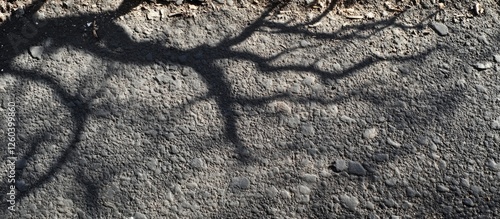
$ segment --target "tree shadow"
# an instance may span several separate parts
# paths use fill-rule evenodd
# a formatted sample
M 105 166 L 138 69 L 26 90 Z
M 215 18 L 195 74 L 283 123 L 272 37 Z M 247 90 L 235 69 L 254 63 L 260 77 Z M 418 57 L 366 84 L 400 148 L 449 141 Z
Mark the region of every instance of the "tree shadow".
M 327 105 L 349 100 L 350 95 L 329 99 L 310 97 L 297 97 L 287 94 L 278 94 L 261 98 L 241 97 L 234 95 L 231 85 L 223 68 L 216 64 L 218 60 L 227 59 L 243 60 L 254 63 L 263 74 L 282 74 L 283 72 L 310 73 L 320 78 L 322 83 L 349 77 L 377 63 L 385 61 L 404 62 L 423 59 L 439 48 L 435 48 L 408 56 L 380 56 L 376 54 L 368 55 L 350 67 L 337 71 L 326 71 L 311 65 L 275 65 L 271 63 L 287 51 L 267 58 L 259 54 L 239 51 L 233 48 L 244 42 L 265 27 L 275 34 L 294 34 L 319 39 L 338 40 L 367 39 L 387 27 L 394 26 L 404 29 L 421 29 L 423 25 L 407 26 L 396 23 L 397 17 L 368 24 L 349 25 L 331 33 L 317 33 L 303 27 L 321 21 L 335 6 L 338 1 L 332 1 L 324 12 L 308 23 L 297 25 L 290 25 L 269 21 L 271 14 L 288 3 L 275 2 L 236 36 L 225 38 L 215 45 L 204 44 L 191 49 L 182 49 L 152 41 L 140 42 L 133 40 L 124 28 L 113 21 L 119 17 L 128 13 L 143 2 L 142 0 L 123 1 L 117 10 L 106 13 L 91 13 L 82 15 L 38 20 L 32 18 L 47 1 L 39 0 L 26 8 L 24 16 L 9 20 L 0 25 L 0 31 L 7 34 L 0 36 L 0 42 L 3 46 L 0 61 L 1 75 L 11 75 L 23 81 L 30 81 L 48 86 L 54 93 L 71 115 L 72 134 L 67 145 L 55 161 L 42 176 L 34 180 L 16 198 L 21 200 L 50 181 L 68 162 L 76 162 L 75 154 L 81 144 L 89 117 L 97 113 L 90 107 L 103 90 L 91 79 L 83 80 L 76 92 L 72 92 L 67 84 L 62 83 L 60 79 L 36 70 L 25 69 L 15 63 L 15 58 L 35 45 L 43 45 L 44 57 L 54 53 L 60 48 L 70 47 L 87 52 L 96 57 L 120 63 L 146 66 L 158 63 L 170 63 L 191 68 L 203 81 L 209 91 L 204 95 L 174 108 L 183 109 L 202 100 L 214 100 L 223 122 L 224 139 L 232 145 L 234 153 L 242 165 L 249 165 L 258 160 L 241 138 L 238 125 L 239 116 L 235 109 L 234 105 L 254 107 L 262 106 L 276 100 L 285 100 L 300 104 L 314 102 Z M 81 183 L 85 185 L 87 209 L 89 214 L 99 215 L 103 211 L 97 200 L 104 185 L 86 177 Z M 192 57 L 198 54 L 208 54 L 203 60 L 159 58 L 155 57 L 140 59 L 145 56 L 144 47 L 153 50 L 155 54 L 169 54 Z M 439 112 L 445 114 L 452 112 L 461 94 L 453 92 L 440 100 L 447 101 L 449 96 L 459 96 L 449 103 L 437 104 L 443 107 Z M 28 160 L 33 157 L 38 144 L 45 140 L 33 137 L 29 142 L 21 142 L 26 145 L 32 145 L 24 157 Z M 87 28 L 89 21 L 98 24 L 97 38 L 91 34 L 91 30 Z M 105 81 L 119 73 L 108 71 L 101 81 Z M 84 95 L 82 91 L 88 87 L 95 88 L 96 92 Z M 367 36 L 359 33 L 367 29 L 373 30 L 372 34 Z M 2 211 L 6 214 L 7 203 L 2 203 Z M 409 119 L 411 123 L 426 123 L 423 121 Z M 2 194 L 6 194 L 7 186 L 2 184 Z M 395 156 L 409 156 L 392 151 Z M 103 179 L 113 178 L 117 174 L 113 173 Z M 366 101 L 378 100 L 367 96 Z M 116 51 L 116 47 L 121 47 L 123 51 Z M 50 38 L 52 43 L 45 43 Z M 115 172 L 126 171 L 120 169 Z M 429 116 L 424 113 L 422 117 Z M 78 172 L 83 175 L 82 170 Z

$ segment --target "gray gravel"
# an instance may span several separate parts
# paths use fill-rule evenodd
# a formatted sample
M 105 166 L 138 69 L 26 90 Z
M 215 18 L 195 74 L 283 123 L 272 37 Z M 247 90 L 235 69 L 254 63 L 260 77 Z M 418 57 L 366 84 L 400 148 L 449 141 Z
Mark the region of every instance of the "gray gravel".
M 9 211 L 10 202 L 1 202 L 0 218 L 434 218 L 500 218 L 500 48 L 500 6 L 493 0 L 481 1 L 479 14 L 470 1 L 446 1 L 442 11 L 434 1 L 393 1 L 389 4 L 371 0 L 359 2 L 347 10 L 337 6 L 319 21 L 314 19 L 329 6 L 294 2 L 267 14 L 263 4 L 228 0 L 198 5 L 177 1 L 173 4 L 144 2 L 139 5 L 122 5 L 123 14 L 114 13 L 122 1 L 105 1 L 95 5 L 72 1 L 47 1 L 33 17 L 28 7 L 0 6 L 0 92 L 0 135 L 7 136 L 8 101 L 16 102 L 16 161 L 10 166 L 5 161 L 0 170 L 4 175 L 0 187 L 3 201 L 13 185 L 16 193 L 16 211 Z M 2 158 L 8 157 L 7 138 L 0 137 Z M 16 183 L 7 182 L 9 168 L 16 171 Z

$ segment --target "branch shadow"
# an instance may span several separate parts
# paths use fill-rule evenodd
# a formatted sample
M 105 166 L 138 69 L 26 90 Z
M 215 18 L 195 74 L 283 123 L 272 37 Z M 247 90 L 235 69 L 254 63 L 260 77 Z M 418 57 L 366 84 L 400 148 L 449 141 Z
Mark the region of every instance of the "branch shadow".
M 156 42 L 138 42 L 133 40 L 122 27 L 115 23 L 114 19 L 127 14 L 134 8 L 142 4 L 142 0 L 124 0 L 117 10 L 108 13 L 83 15 L 34 21 L 33 16 L 47 1 L 38 0 L 28 7 L 24 16 L 12 19 L 0 25 L 0 32 L 9 33 L 0 37 L 0 43 L 4 46 L 0 55 L 0 67 L 3 71 L 0 76 L 11 75 L 21 80 L 27 80 L 46 85 L 52 89 L 71 114 L 73 128 L 71 140 L 57 159 L 43 176 L 35 180 L 16 198 L 21 201 L 28 195 L 44 185 L 60 171 L 63 166 L 74 159 L 74 154 L 81 143 L 89 117 L 95 113 L 91 109 L 91 103 L 99 94 L 100 90 L 89 96 L 84 96 L 79 92 L 73 93 L 55 77 L 49 76 L 40 71 L 24 69 L 13 64 L 16 57 L 28 50 L 32 45 L 44 45 L 47 38 L 53 39 L 53 44 L 43 47 L 47 57 L 59 48 L 68 47 L 77 48 L 100 58 L 117 62 L 145 66 L 158 62 L 171 63 L 192 68 L 202 79 L 209 89 L 206 95 L 185 104 L 180 104 L 177 108 L 182 109 L 201 100 L 213 99 L 224 122 L 223 132 L 225 138 L 234 148 L 234 153 L 242 165 L 249 165 L 258 160 L 241 139 L 238 126 L 239 115 L 234 108 L 234 103 L 244 106 L 259 107 L 276 100 L 286 100 L 296 103 L 307 103 L 316 102 L 324 105 L 335 104 L 350 99 L 349 95 L 326 100 L 322 98 L 306 97 L 296 97 L 286 94 L 281 94 L 260 98 L 238 97 L 233 94 L 224 69 L 216 64 L 221 59 L 234 59 L 248 61 L 256 64 L 258 69 L 265 74 L 280 74 L 287 71 L 298 73 L 311 73 L 320 78 L 322 82 L 349 77 L 377 63 L 390 60 L 400 62 L 423 59 L 439 48 L 434 48 L 415 55 L 406 56 L 380 57 L 375 54 L 365 57 L 354 65 L 341 71 L 333 72 L 322 70 L 313 66 L 295 65 L 276 66 L 270 63 L 283 53 L 267 58 L 255 53 L 237 51 L 231 48 L 247 40 L 254 34 L 264 27 L 270 28 L 274 34 L 295 34 L 320 39 L 337 40 L 366 39 L 389 27 L 394 26 L 404 29 L 421 29 L 423 25 L 407 26 L 395 23 L 398 17 L 366 24 L 347 26 L 332 33 L 317 33 L 302 27 L 318 22 L 334 9 L 338 1 L 331 1 L 326 10 L 308 23 L 297 25 L 287 25 L 267 20 L 275 10 L 287 3 L 278 2 L 274 3 L 240 33 L 233 37 L 227 37 L 214 46 L 205 44 L 192 49 L 182 49 Z M 83 179 L 82 183 L 86 186 L 86 201 L 89 214 L 99 215 L 102 210 L 97 200 L 103 185 L 91 182 L 94 179 Z M 153 48 L 156 54 L 192 55 L 201 53 L 211 54 L 202 61 L 193 61 L 173 60 L 168 58 L 138 59 L 144 55 L 143 48 Z M 90 34 L 82 36 L 82 32 L 89 32 L 85 27 L 90 20 L 100 25 L 98 34 L 101 38 L 96 39 Z M 34 138 L 29 151 L 24 156 L 29 160 L 36 151 L 36 143 L 43 140 Z M 453 102 L 442 105 L 441 113 L 450 113 L 457 103 Z M 116 52 L 112 50 L 115 39 L 119 39 L 124 48 L 125 52 Z M 89 79 L 80 86 L 78 92 L 95 83 Z M 375 32 L 367 36 L 358 33 L 369 28 Z M 104 82 L 116 73 L 110 71 L 104 78 Z M 2 194 L 6 194 L 6 186 L 2 184 Z M 7 203 L 1 203 L 2 210 L 7 209 Z M 460 96 L 456 93 L 451 93 L 447 96 Z M 422 123 L 422 121 L 409 121 L 413 123 Z M 366 97 L 367 101 L 377 99 Z M 400 153 L 392 151 L 394 155 Z M 403 157 L 408 154 L 399 154 Z M 111 173 L 112 177 L 117 173 Z

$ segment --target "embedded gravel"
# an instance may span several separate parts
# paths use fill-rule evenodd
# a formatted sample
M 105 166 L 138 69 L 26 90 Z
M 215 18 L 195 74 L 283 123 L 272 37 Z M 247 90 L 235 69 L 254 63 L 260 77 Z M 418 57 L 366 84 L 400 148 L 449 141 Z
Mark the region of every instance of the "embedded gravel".
M 0 127 L 2 155 L 0 197 L 7 201 L 11 186 L 15 186 L 15 211 L 9 210 L 10 202 L 1 201 L 0 218 L 389 218 L 500 218 L 500 46 L 500 4 L 492 0 L 486 0 L 477 5 L 471 1 L 443 1 L 441 6 L 434 1 L 373 1 L 312 1 L 275 4 L 253 1 L 166 2 L 74 0 L 37 1 L 8 1 L 0 4 Z M 16 104 L 15 184 L 8 182 L 8 161 L 6 117 L 10 101 Z

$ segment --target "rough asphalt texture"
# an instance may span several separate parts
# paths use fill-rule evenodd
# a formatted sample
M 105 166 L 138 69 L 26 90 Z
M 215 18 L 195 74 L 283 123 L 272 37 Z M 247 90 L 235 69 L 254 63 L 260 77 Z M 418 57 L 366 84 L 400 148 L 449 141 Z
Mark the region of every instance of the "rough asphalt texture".
M 72 1 L 49 1 L 40 7 L 28 4 L 0 25 L 1 156 L 8 161 L 6 116 L 9 101 L 15 101 L 17 114 L 16 212 L 8 210 L 7 162 L 2 163 L 0 218 L 348 218 L 500 218 L 500 7 L 496 1 L 481 1 L 481 8 L 470 10 L 471 1 L 445 1 L 444 11 L 430 1 L 399 1 L 390 7 L 379 1 L 363 1 L 347 8 L 325 2 L 320 10 L 302 4 L 273 6 L 240 1 L 188 7 L 146 3 L 121 4 L 116 0 L 95 5 Z

